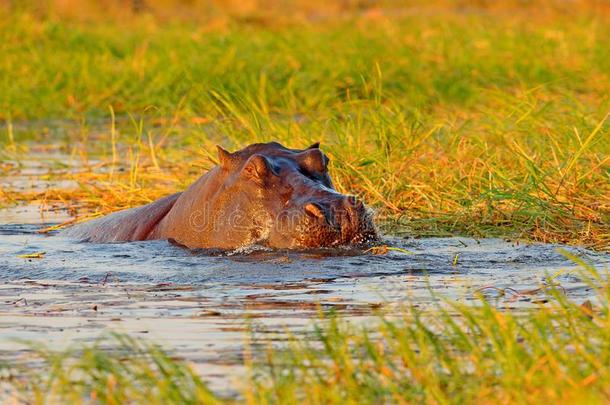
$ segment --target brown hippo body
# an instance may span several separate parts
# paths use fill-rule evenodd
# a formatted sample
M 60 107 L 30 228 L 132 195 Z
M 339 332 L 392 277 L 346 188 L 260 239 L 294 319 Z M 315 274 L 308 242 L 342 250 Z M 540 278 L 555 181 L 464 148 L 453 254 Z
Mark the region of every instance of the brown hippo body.
M 170 239 L 190 248 L 209 248 L 232 249 L 257 243 L 274 248 L 301 248 L 335 246 L 368 243 L 378 238 L 369 212 L 362 203 L 354 198 L 340 194 L 334 188 L 327 170 L 328 159 L 317 143 L 304 150 L 289 149 L 277 143 L 254 144 L 232 154 L 219 147 L 219 164 L 201 177 L 185 191 L 161 199 L 147 205 L 122 211 L 74 226 L 64 231 L 61 235 L 93 242 L 112 242 L 163 239 Z

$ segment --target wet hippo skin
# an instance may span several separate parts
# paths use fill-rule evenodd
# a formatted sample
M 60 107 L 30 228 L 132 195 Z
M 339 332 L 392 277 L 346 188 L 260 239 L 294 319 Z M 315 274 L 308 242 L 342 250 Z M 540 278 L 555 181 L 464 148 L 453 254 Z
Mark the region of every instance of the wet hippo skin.
M 146 205 L 118 212 L 74 226 L 63 231 L 62 235 L 92 242 L 114 242 L 161 239 L 168 239 L 190 248 L 209 248 L 232 249 L 253 244 L 263 245 L 274 248 L 301 248 L 364 244 L 377 240 L 377 236 L 369 210 L 358 199 L 341 194 L 334 189 L 328 171 L 328 159 L 317 143 L 304 150 L 289 149 L 276 142 L 262 144 L 253 144 L 232 154 L 218 146 L 219 164 L 203 175 L 185 191 L 168 196 Z

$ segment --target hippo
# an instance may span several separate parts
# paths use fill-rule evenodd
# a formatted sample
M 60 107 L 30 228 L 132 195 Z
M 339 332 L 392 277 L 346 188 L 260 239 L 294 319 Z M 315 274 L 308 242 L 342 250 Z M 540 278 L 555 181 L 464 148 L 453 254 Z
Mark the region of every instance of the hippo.
M 378 239 L 370 210 L 357 198 L 342 194 L 335 190 L 328 171 L 329 158 L 321 150 L 318 142 L 305 149 L 290 149 L 276 142 L 252 144 L 232 154 L 218 145 L 218 164 L 204 174 L 186 190 L 160 199 L 149 204 L 125 210 L 72 226 L 61 232 L 62 236 L 98 243 L 165 239 L 191 249 L 205 248 L 229 250 L 256 244 L 277 249 L 300 249 L 370 244 Z

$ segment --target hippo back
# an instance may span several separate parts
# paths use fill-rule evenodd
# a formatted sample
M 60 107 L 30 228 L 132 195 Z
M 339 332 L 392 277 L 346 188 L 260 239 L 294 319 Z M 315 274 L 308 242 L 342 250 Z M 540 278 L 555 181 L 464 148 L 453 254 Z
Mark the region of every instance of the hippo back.
M 146 205 L 116 212 L 106 216 L 75 225 L 62 231 L 59 236 L 69 237 L 91 242 L 118 242 L 142 240 L 146 240 L 156 226 L 165 216 L 171 209 L 181 193 L 176 193 Z

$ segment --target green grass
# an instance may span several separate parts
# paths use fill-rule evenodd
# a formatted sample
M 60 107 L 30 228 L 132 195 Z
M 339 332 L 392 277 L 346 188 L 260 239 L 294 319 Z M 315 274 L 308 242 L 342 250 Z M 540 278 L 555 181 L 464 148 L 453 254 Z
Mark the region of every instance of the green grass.
M 191 404 L 196 403 L 215 404 L 217 400 L 195 372 L 185 363 L 172 358 L 157 346 L 133 339 L 126 335 L 113 334 L 93 345 L 76 348 L 63 352 L 53 350 L 37 345 L 31 345 L 36 352 L 36 360 L 45 365 L 46 374 L 33 373 L 34 368 L 16 369 L 10 366 L 4 367 L 12 388 L 12 398 L 27 403 L 45 404 L 50 403 L 93 403 L 116 404 L 130 403 L 177 404 Z
M 71 202 L 92 211 L 106 212 L 146 202 L 186 186 L 209 166 L 216 142 L 235 149 L 256 141 L 277 140 L 298 148 L 319 140 L 331 156 L 337 185 L 343 191 L 359 194 L 378 211 L 390 231 L 426 235 L 461 234 L 510 237 L 581 244 L 606 249 L 610 235 L 607 197 L 609 193 L 610 29 L 604 16 L 583 12 L 574 16 L 515 13 L 511 17 L 491 11 L 476 13 L 432 9 L 422 15 L 346 17 L 307 24 L 271 22 L 264 26 L 231 20 L 218 27 L 211 22 L 163 22 L 144 16 L 114 22 L 102 21 L 84 22 L 37 16 L 25 10 L 0 17 L 0 119 L 7 124 L 1 129 L 5 158 L 26 153 L 33 143 L 64 144 L 64 151 L 86 162 L 93 155 L 107 164 L 122 163 L 130 175 L 104 174 L 94 167 L 86 176 L 74 176 L 82 188 L 77 192 L 16 193 L 2 189 L 5 202 L 32 200 Z M 116 117 L 116 136 L 112 138 L 111 108 Z
M 378 103 L 399 106 L 416 118 L 452 108 L 471 113 L 501 107 L 517 121 L 528 110 L 520 111 L 511 96 L 529 92 L 522 100 L 536 116 L 542 106 L 574 109 L 581 113 L 600 113 L 598 120 L 605 114 L 610 66 L 610 52 L 607 45 L 608 28 L 604 20 L 583 16 L 558 18 L 549 22 L 496 15 L 438 12 L 430 15 L 387 19 L 364 19 L 263 29 L 234 23 L 220 30 L 197 24 L 171 23 L 162 24 L 143 18 L 135 18 L 127 23 L 99 23 L 79 24 L 53 19 L 37 19 L 28 14 L 4 15 L 0 27 L 3 57 L 0 66 L 2 82 L 1 105 L 3 119 L 108 117 L 108 106 L 112 104 L 117 114 L 159 112 L 163 117 L 175 114 L 216 116 L 226 100 L 243 112 L 286 115 L 301 114 L 336 115 L 359 107 L 369 110 Z
M 6 376 L 15 396 L 31 403 L 99 403 L 103 404 L 136 403 L 167 404 L 231 402 L 258 404 L 285 404 L 308 403 L 343 404 L 414 403 L 448 404 L 475 403 L 606 403 L 610 397 L 610 319 L 609 314 L 610 286 L 606 275 L 581 262 L 584 268 L 577 275 L 592 288 L 590 300 L 580 305 L 568 299 L 558 285 L 548 287 L 549 302 L 537 309 L 518 312 L 508 311 L 482 299 L 475 305 L 458 304 L 452 301 L 440 301 L 436 308 L 420 309 L 415 302 L 394 313 L 381 313 L 365 327 L 358 327 L 334 315 L 321 315 L 308 339 L 294 335 L 283 348 L 270 346 L 266 353 L 253 356 L 246 347 L 245 356 L 250 375 L 241 386 L 234 387 L 242 398 L 223 398 L 214 396 L 188 364 L 165 353 L 159 347 L 120 335 L 114 335 L 91 346 L 80 345 L 67 351 L 59 351 L 33 346 L 35 358 L 47 364 L 45 373 L 37 373 L 38 368 L 7 366 Z M 266 344 L 254 334 L 250 341 L 258 347 Z

